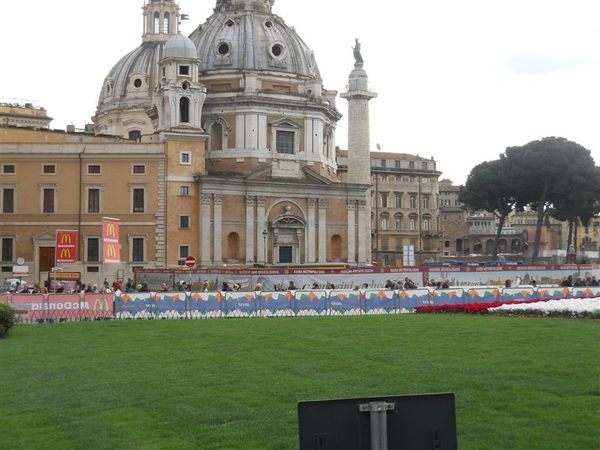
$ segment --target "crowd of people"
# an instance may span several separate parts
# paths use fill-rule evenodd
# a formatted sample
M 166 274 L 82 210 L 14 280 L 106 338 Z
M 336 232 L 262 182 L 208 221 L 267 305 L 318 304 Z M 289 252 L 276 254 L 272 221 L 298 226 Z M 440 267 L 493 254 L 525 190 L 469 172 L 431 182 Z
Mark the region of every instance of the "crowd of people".
M 573 276 L 570 275 L 562 281 L 560 285 L 562 287 L 600 287 L 600 282 L 596 278 L 596 276 L 589 276 L 585 278 L 581 276 L 577 276 L 574 280 Z

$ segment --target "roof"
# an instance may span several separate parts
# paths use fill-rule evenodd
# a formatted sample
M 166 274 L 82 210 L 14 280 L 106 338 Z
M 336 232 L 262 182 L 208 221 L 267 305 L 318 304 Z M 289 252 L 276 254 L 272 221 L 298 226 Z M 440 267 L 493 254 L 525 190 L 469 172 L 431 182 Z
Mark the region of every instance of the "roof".
M 387 152 L 375 151 L 371 151 L 370 154 L 371 159 L 375 159 L 382 160 L 380 159 L 393 160 L 397 160 L 430 161 L 434 161 L 433 159 L 429 158 L 420 157 L 419 155 L 415 155 L 403 153 Z M 337 156 L 346 157 L 348 156 L 348 150 L 336 149 Z

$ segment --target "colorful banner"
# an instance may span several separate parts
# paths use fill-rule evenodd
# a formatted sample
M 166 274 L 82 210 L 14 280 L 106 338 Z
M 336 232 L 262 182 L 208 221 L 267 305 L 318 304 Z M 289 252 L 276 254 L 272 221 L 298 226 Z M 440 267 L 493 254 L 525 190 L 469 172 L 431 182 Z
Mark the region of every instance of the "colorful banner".
M 220 292 L 203 292 L 201 293 L 192 293 L 190 297 L 190 309 L 189 313 L 192 318 L 218 318 L 223 317 L 222 304 L 226 297 Z
M 425 306 L 433 304 L 431 297 L 429 289 L 415 289 L 413 290 L 404 290 L 398 291 L 398 308 L 401 310 L 414 310 L 418 306 Z
M 487 288 L 483 289 L 469 289 L 467 292 L 467 299 L 466 303 L 491 303 L 496 302 L 501 300 L 502 293 L 499 288 Z
M 502 290 L 501 297 L 501 301 L 505 302 L 516 301 L 529 301 L 537 298 L 537 292 L 532 288 L 506 288 Z
M 225 297 L 224 308 L 224 313 L 226 317 L 253 317 L 257 315 L 256 294 L 253 292 L 227 292 Z
M 353 290 L 351 291 L 331 291 L 329 297 L 329 315 L 362 315 L 362 298 L 360 290 Z
M 301 316 L 313 316 L 326 315 L 328 310 L 328 295 L 326 290 L 315 290 L 313 291 L 296 291 L 296 315 Z
M 260 313 L 261 317 L 292 317 L 296 315 L 295 309 L 295 297 L 293 293 L 288 291 L 289 292 L 262 292 L 259 297 Z
M 464 304 L 464 289 L 444 289 L 442 290 L 436 290 L 431 293 L 431 297 L 432 303 L 436 305 L 443 304 Z
M 118 264 L 121 262 L 120 253 L 120 232 L 119 221 L 116 219 L 103 218 L 103 255 L 104 259 L 103 260 L 105 264 Z
M 542 288 L 538 289 L 538 295 L 537 295 L 540 300 L 549 300 L 567 298 L 571 298 L 571 288 L 565 287 L 552 287 L 550 288 Z
M 363 305 L 366 314 L 387 314 L 396 312 L 397 305 L 396 304 L 397 295 L 396 291 L 390 290 L 367 290 L 363 292 Z
M 55 259 L 55 264 L 74 263 L 77 261 L 78 249 L 78 231 L 57 231 L 56 234 Z
M 600 297 L 600 287 L 574 287 L 572 290 L 572 298 L 585 298 Z

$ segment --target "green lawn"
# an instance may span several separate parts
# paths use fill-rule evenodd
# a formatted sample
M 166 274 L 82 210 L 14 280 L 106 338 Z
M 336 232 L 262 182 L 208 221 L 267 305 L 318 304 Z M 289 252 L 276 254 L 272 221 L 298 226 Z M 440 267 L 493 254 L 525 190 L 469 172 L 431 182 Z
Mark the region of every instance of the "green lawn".
M 175 321 L 102 322 L 17 326 L 8 339 L 0 340 L 0 448 L 115 449 L 291 449 L 298 448 L 296 406 L 298 400 L 443 392 L 456 393 L 459 449 L 600 449 L 600 322 L 588 320 L 512 318 L 457 315 L 403 315 L 399 316 Z

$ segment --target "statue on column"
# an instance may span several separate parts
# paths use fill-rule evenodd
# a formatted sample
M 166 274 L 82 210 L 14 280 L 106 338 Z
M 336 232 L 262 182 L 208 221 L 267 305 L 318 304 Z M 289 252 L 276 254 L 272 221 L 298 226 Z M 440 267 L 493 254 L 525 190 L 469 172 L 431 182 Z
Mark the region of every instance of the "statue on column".
M 358 38 L 356 38 L 355 41 L 355 45 L 353 48 L 353 52 L 355 60 L 355 65 L 357 66 L 361 66 L 365 62 L 364 61 L 361 54 L 361 45 Z

